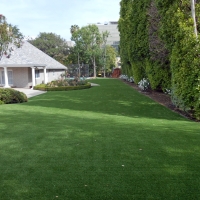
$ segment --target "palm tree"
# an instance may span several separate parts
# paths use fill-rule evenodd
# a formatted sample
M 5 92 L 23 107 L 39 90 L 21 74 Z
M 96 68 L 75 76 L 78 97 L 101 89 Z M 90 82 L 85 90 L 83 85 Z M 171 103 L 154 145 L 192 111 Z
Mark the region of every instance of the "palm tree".
M 72 34 L 78 30 L 79 30 L 79 26 L 77 25 L 71 25 L 70 32 Z

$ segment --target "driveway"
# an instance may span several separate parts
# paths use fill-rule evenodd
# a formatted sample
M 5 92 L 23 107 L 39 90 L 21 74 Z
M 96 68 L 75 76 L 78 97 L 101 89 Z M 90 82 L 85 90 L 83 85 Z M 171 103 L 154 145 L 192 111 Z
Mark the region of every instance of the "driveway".
M 16 90 L 17 90 L 26 94 L 27 98 L 31 98 L 31 97 L 46 93 L 46 91 L 42 91 L 30 89 L 20 88 L 12 88 Z

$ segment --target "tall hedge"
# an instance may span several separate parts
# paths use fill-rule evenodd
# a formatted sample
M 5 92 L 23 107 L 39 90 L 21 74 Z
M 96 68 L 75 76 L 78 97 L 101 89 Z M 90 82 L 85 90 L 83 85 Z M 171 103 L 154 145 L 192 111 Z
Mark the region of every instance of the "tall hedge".
M 120 33 L 120 52 L 121 60 L 123 64 L 122 71 L 126 73 L 131 76 L 134 75 L 134 79 L 139 82 L 145 75 L 145 59 L 149 57 L 148 40 L 148 25 L 146 11 L 148 5 L 150 0 L 137 1 L 127 0 L 122 0 L 120 3 L 121 7 L 120 14 L 119 25 L 118 25 Z
M 121 0 L 120 5 L 121 5 L 119 22 L 120 40 L 120 52 L 122 63 L 122 71 L 127 74 L 133 76 L 137 82 L 144 77 L 149 79 L 152 89 L 172 89 L 172 102 L 178 107 L 184 110 L 193 110 L 195 113 L 197 118 L 200 118 L 200 102 L 199 98 L 200 94 L 198 90 L 198 78 L 200 78 L 200 48 L 199 39 L 195 37 L 193 25 L 193 20 L 191 14 L 191 5 L 189 0 L 143 0 L 139 1 L 135 0 Z M 196 0 L 196 18 L 198 23 L 200 19 L 200 1 Z M 200 31 L 200 27 L 197 25 L 198 31 Z

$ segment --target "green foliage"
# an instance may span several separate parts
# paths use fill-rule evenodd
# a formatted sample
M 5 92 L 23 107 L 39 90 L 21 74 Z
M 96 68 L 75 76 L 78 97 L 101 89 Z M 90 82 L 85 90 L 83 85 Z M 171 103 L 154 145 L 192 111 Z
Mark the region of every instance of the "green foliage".
M 0 104 L 4 104 L 5 102 L 5 104 L 20 103 L 27 102 L 28 100 L 26 95 L 22 92 L 20 92 L 16 90 L 9 88 L 0 88 Z
M 133 71 L 135 75 L 131 74 L 127 75 L 133 75 L 136 81 L 140 81 L 145 75 L 145 67 L 143 64 L 144 59 L 149 57 L 148 40 L 148 26 L 147 15 L 146 11 L 149 1 L 150 0 L 138 1 L 126 0 L 122 0 L 120 4 L 121 5 L 120 14 L 119 24 L 120 38 L 120 55 L 122 64 L 122 71 L 128 71 L 128 72 Z M 139 69 L 136 68 L 139 66 Z M 127 68 L 125 70 L 123 68 Z
M 120 12 L 119 28 L 120 34 L 120 54 L 122 62 L 122 72 L 130 76 L 133 76 L 136 82 L 144 78 L 148 78 L 150 82 L 152 89 L 170 89 L 173 103 L 178 107 L 184 110 L 191 110 L 195 112 L 197 117 L 199 114 L 199 94 L 196 88 L 198 88 L 198 79 L 200 76 L 200 60 L 199 58 L 200 52 L 199 48 L 200 44 L 194 33 L 194 23 L 191 12 L 191 2 L 187 0 L 178 1 L 180 0 L 145 0 L 141 1 L 123 0 L 120 3 L 121 7 Z M 200 27 L 198 23 L 200 20 L 200 1 L 195 1 L 197 26 L 198 32 L 200 31 Z
M 80 55 L 85 62 L 83 63 L 91 63 L 93 66 L 94 73 L 94 77 L 96 77 L 96 62 L 97 58 L 101 55 L 101 48 L 102 38 L 97 26 L 95 25 L 87 25 L 89 26 L 85 26 L 79 29 L 76 29 L 72 31 L 71 30 L 72 34 L 71 40 L 75 42 L 75 48 L 78 55 L 78 63 Z
M 99 70 L 100 72 L 103 67 L 103 70 L 105 66 L 105 73 L 107 72 L 111 72 L 114 66 L 115 68 L 116 66 L 116 57 L 117 53 L 115 49 L 116 48 L 111 47 L 113 46 L 108 45 L 107 44 L 105 48 L 102 48 L 102 56 L 100 58 L 98 63 L 96 64 L 100 64 L 98 65 L 102 67 Z
M 88 84 L 73 86 L 62 86 L 52 87 L 48 86 L 38 85 L 34 87 L 35 90 L 50 91 L 63 91 L 76 90 L 87 89 L 91 87 L 91 84 L 90 83 L 86 83 Z
M 37 85 L 33 88 L 36 90 L 49 91 L 59 91 L 76 90 L 90 88 L 91 86 L 91 84 L 86 80 L 81 80 L 78 78 L 70 79 L 66 79 L 62 78 L 62 79 L 57 80 L 49 82 L 50 83 Z
M 151 88 L 154 89 L 160 89 L 164 90 L 171 87 L 171 84 L 169 82 L 171 75 L 169 70 L 167 66 L 166 67 L 162 67 L 159 62 L 154 62 L 150 60 L 147 59 L 145 64 L 146 68 L 145 70 L 149 80 L 151 84 Z
M 63 64 L 66 64 L 67 57 L 69 54 L 69 48 L 67 43 L 65 39 L 61 38 L 60 36 L 53 33 L 47 33 L 43 32 L 38 35 L 38 37 L 33 40 L 30 40 L 29 42 L 39 49 L 58 61 Z
M 171 78 L 172 82 L 172 100 L 175 105 L 181 109 L 186 110 L 197 109 L 198 101 L 198 94 L 196 89 L 198 84 L 198 79 L 200 71 L 199 67 L 200 63 L 199 56 L 200 52 L 199 47 L 199 42 L 196 38 L 194 32 L 193 21 L 191 16 L 190 1 L 183 1 L 180 3 L 177 1 L 170 2 L 167 6 L 167 12 L 165 12 L 166 8 L 164 9 L 161 2 L 157 1 L 161 13 L 165 13 L 163 15 L 160 30 L 160 34 L 166 45 L 170 53 L 170 64 L 172 76 Z M 198 9 L 199 9 L 199 4 L 196 4 Z M 196 17 L 199 18 L 199 12 Z
M 200 77 L 198 80 L 198 87 L 196 88 L 198 93 L 197 92 L 198 96 L 198 99 L 196 104 L 195 105 L 195 116 L 199 121 L 200 119 Z
M 12 50 L 13 52 L 13 47 L 17 47 L 19 48 L 22 44 L 23 36 L 22 34 L 17 27 L 7 23 L 6 17 L 0 14 L 0 61 L 3 55 L 6 55 L 7 58 L 10 58 L 11 54 Z

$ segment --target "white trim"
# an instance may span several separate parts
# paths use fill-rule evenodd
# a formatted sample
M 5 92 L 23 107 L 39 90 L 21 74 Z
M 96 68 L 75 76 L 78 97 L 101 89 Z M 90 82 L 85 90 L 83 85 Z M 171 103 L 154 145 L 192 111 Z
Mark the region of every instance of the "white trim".
M 35 85 L 35 69 L 36 68 L 32 67 L 32 90 Z
M 0 69 L 0 86 L 3 86 L 7 88 L 11 88 L 9 87 L 14 85 L 13 82 L 13 70 L 8 70 L 7 67 L 3 67 L 7 69 L 6 70 L 4 69 Z M 8 73 L 11 72 L 12 72 L 11 76 L 12 75 L 11 79 L 12 77 L 12 83 L 10 82 L 9 81 Z M 2 76 L 4 73 L 4 84 L 3 81 L 3 77 Z M 6 79 L 7 76 L 7 80 Z M 7 85 L 6 83 L 7 82 Z
M 44 68 L 44 84 L 47 84 L 48 80 L 47 71 L 45 66 Z

